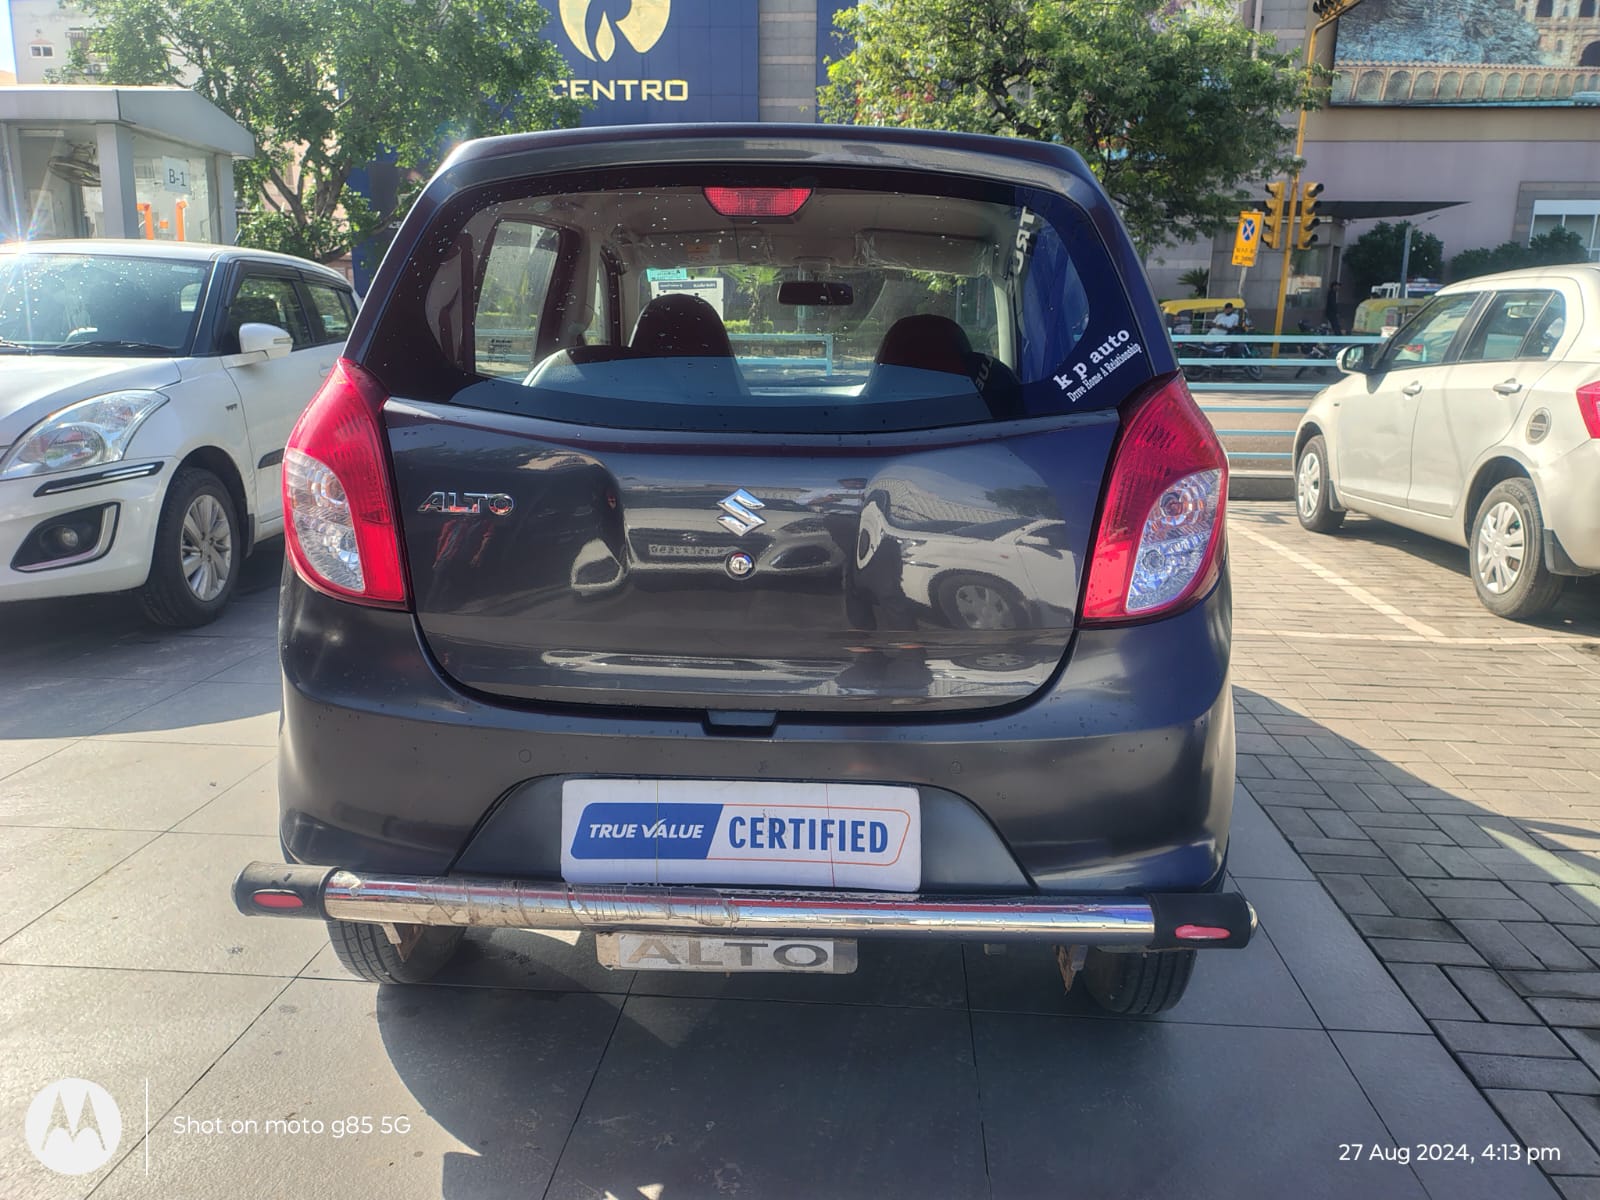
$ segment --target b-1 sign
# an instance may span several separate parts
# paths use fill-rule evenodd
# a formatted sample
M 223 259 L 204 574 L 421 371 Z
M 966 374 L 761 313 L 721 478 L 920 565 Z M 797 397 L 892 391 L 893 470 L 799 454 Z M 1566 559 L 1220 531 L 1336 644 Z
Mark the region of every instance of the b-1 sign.
M 164 191 L 186 193 L 190 191 L 187 160 L 164 156 L 160 161 L 161 178 L 160 183 Z
M 1232 266 L 1251 267 L 1256 264 L 1257 257 L 1265 215 L 1263 212 L 1249 211 L 1240 213 L 1232 259 Z

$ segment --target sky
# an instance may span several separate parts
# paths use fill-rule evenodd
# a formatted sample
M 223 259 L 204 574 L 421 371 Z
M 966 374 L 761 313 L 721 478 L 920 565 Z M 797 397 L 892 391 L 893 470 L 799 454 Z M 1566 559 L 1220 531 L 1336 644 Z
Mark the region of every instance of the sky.
M 9 4 L 0 4 L 0 70 L 15 72 L 15 65 L 13 59 L 12 35 L 9 11 Z

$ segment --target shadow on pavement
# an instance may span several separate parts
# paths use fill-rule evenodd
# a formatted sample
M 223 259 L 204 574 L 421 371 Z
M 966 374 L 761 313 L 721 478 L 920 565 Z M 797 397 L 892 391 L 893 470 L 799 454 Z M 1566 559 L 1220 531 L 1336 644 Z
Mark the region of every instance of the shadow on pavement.
M 39 650 L 59 644 L 81 651 L 107 645 L 128 634 L 177 635 L 145 620 L 132 593 L 110 594 L 0 603 L 0 667 L 19 649 Z M 284 563 L 283 544 L 279 537 L 261 543 L 245 561 L 232 603 L 275 603 Z M 209 626 L 186 632 L 204 636 Z
M 276 673 L 267 669 L 265 658 L 275 645 L 278 586 L 284 562 L 281 539 L 271 539 L 247 559 L 232 602 L 215 623 L 194 629 L 166 629 L 147 623 L 131 593 L 0 604 L 0 739 L 76 738 L 100 733 L 174 731 L 194 725 L 217 725 L 260 717 L 277 710 Z
M 1339 531 L 1329 536 L 1397 549 L 1432 566 L 1446 570 L 1459 579 L 1465 597 L 1476 600 L 1469 572 L 1469 550 L 1372 518 L 1351 514 Z M 1600 576 L 1569 578 L 1557 606 L 1544 617 L 1520 624 L 1523 628 L 1557 631 L 1600 637 Z M 1287 520 L 1295 520 L 1291 508 Z M 1358 578 L 1351 582 L 1364 582 Z
M 1508 799 L 1497 812 L 1455 790 L 1433 786 L 1395 763 L 1265 695 L 1235 688 L 1241 735 L 1240 783 L 1291 845 L 1430 1024 L 1464 1072 L 1485 1094 L 1525 1147 L 1553 1147 L 1558 1155 L 1542 1164 L 1550 1175 L 1586 1176 L 1583 1186 L 1595 1189 L 1600 1172 L 1600 853 L 1600 824 L 1550 814 L 1565 806 L 1560 795 L 1504 778 Z M 1515 729 L 1508 726 L 1505 746 L 1478 746 L 1486 760 L 1518 749 Z M 1438 1122 L 1414 1140 L 1454 1141 L 1448 1124 Z

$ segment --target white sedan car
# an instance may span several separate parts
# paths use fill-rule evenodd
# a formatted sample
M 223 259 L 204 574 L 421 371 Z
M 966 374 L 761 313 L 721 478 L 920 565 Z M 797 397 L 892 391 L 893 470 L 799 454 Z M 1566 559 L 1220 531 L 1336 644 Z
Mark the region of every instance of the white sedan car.
M 308 261 L 261 251 L 173 242 L 97 240 L 32 242 L 0 248 L 0 601 L 136 590 L 145 613 L 159 624 L 194 627 L 214 619 L 229 601 L 245 556 L 258 541 L 282 533 L 281 462 L 289 432 L 340 353 L 357 305 L 343 277 Z
M 1353 510 L 1469 548 L 1471 576 L 1483 605 L 1507 619 L 1532 619 L 1555 603 L 1567 578 L 1600 573 L 1600 265 L 1583 264 L 1507 273 L 1467 280 L 1441 290 L 1385 343 L 1348 348 L 1338 359 L 1347 376 L 1318 395 L 1299 424 L 1294 447 L 1297 509 L 1301 524 L 1314 532 L 1332 533 Z

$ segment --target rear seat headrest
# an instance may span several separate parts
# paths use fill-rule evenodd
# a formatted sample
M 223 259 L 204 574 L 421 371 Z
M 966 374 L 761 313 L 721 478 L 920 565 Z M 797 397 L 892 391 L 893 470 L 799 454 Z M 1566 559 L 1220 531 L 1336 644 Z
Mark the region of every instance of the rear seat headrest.
M 915 368 L 964 375 L 970 374 L 972 362 L 972 348 L 964 329 L 952 319 L 934 314 L 915 314 L 896 321 L 887 332 L 874 359 L 877 365 Z
M 732 357 L 731 343 L 722 320 L 712 305 L 699 297 L 685 294 L 676 294 L 656 298 L 646 305 L 637 322 L 630 345 L 635 354 L 647 357 L 678 357 L 683 356 Z

